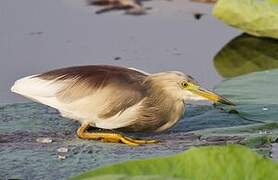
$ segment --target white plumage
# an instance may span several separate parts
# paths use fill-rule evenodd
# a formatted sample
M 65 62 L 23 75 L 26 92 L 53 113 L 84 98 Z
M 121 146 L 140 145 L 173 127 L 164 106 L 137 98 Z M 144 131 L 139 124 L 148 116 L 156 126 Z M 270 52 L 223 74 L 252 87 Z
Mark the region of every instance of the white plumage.
M 79 121 L 81 124 L 87 122 L 93 126 L 100 128 L 107 129 L 115 129 L 127 126 L 131 124 L 134 119 L 133 117 L 136 116 L 140 107 L 141 101 L 135 105 L 131 106 L 122 113 L 121 112 L 109 118 L 104 119 L 97 116 L 100 112 L 109 107 L 106 107 L 110 104 L 104 102 L 103 97 L 108 97 L 112 94 L 117 95 L 117 92 L 112 92 L 112 90 L 108 88 L 88 96 L 82 98 L 72 102 L 66 103 L 62 101 L 57 97 L 57 93 L 64 89 L 68 84 L 75 80 L 74 79 L 64 80 L 65 81 L 46 80 L 36 77 L 39 75 L 31 75 L 33 76 L 28 76 L 21 79 L 17 80 L 11 88 L 12 92 L 19 94 L 34 101 L 41 103 L 54 108 L 60 112 L 61 116 Z

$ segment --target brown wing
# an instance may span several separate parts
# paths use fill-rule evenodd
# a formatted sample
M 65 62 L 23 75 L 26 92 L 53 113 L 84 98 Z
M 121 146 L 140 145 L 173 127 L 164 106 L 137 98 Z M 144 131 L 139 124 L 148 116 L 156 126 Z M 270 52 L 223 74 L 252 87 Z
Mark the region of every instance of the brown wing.
M 97 95 L 99 94 L 103 96 L 101 104 L 107 104 L 105 109 L 100 112 L 99 116 L 104 117 L 110 117 L 139 102 L 144 96 L 146 91 L 142 85 L 147 75 L 141 72 L 135 70 L 122 67 L 113 66 L 105 65 L 91 65 L 89 66 L 84 66 L 72 67 L 55 70 L 35 76 L 34 78 L 38 78 L 50 81 L 55 84 L 56 83 L 61 83 L 65 85 L 56 92 L 56 96 L 60 102 L 61 101 L 65 103 L 70 103 L 92 95 Z M 95 99 L 90 99 L 91 102 Z

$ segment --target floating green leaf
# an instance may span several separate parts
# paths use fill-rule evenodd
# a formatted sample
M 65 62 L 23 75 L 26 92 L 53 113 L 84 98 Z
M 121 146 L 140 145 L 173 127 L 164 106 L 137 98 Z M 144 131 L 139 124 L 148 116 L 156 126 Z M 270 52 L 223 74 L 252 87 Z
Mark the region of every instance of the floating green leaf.
M 217 92 L 230 99 L 237 105 L 234 110 L 226 107 L 223 107 L 226 112 L 236 112 L 238 116 L 250 123 L 249 125 L 224 128 L 208 129 L 204 131 L 198 131 L 202 136 L 207 137 L 218 135 L 219 136 L 238 136 L 245 137 L 245 140 L 240 142 L 256 149 L 263 154 L 268 155 L 271 147 L 271 142 L 277 140 L 278 136 L 278 94 L 277 96 L 278 88 L 278 70 L 270 70 L 272 71 L 267 71 L 252 73 L 227 80 L 219 84 L 216 88 Z
M 243 116 L 254 120 L 258 120 L 266 122 L 278 122 L 278 93 L 277 95 L 278 89 L 278 70 L 273 70 L 267 71 L 253 73 L 246 75 L 241 76 L 227 80 L 221 83 L 216 87 L 216 91 L 226 97 L 230 99 L 237 105 L 236 108 Z
M 261 71 L 271 69 L 278 68 L 278 40 L 273 39 L 269 38 L 260 38 L 248 35 L 249 34 L 244 34 L 237 37 L 230 42 L 222 48 L 214 58 L 214 63 L 215 67 L 221 76 L 228 78 L 237 76 L 245 74 L 252 72 Z
M 218 0 L 215 6 L 213 11 L 213 15 L 222 20 L 228 24 L 236 27 L 241 29 L 246 32 L 256 36 L 270 37 L 274 38 L 278 38 L 278 0 Z
M 92 180 L 103 179 L 141 179 L 155 179 L 160 176 L 162 180 L 170 179 L 192 179 L 204 180 L 227 179 L 231 180 L 246 179 L 255 180 L 264 179 L 273 180 L 278 179 L 278 164 L 273 161 L 262 157 L 250 150 L 242 146 L 236 145 L 229 145 L 227 146 L 216 146 L 196 148 L 192 148 L 185 152 L 176 155 L 145 160 L 140 160 L 130 161 L 101 168 L 94 170 L 73 178 L 73 180 L 84 180 L 88 179 Z

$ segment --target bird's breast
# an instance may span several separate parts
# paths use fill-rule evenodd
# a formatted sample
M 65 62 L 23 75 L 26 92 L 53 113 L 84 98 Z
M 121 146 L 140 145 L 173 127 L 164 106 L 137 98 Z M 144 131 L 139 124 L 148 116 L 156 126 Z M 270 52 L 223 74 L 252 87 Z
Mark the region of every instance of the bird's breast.
M 122 128 L 120 129 L 122 130 L 134 132 L 160 132 L 170 128 L 171 127 L 181 118 L 184 112 L 185 108 L 184 103 L 181 101 L 177 101 L 173 102 L 169 102 L 162 105 L 163 104 L 149 104 L 147 105 L 143 103 L 142 102 L 141 109 L 138 109 L 137 117 L 135 119 L 130 125 Z
M 168 111 L 168 116 L 167 114 L 165 119 L 164 123 L 165 122 L 162 126 L 159 127 L 154 131 L 159 132 L 166 130 L 170 128 L 178 122 L 178 120 L 180 120 L 183 115 L 185 110 L 185 106 L 183 102 L 182 101 L 178 101 L 174 103 L 172 108 Z

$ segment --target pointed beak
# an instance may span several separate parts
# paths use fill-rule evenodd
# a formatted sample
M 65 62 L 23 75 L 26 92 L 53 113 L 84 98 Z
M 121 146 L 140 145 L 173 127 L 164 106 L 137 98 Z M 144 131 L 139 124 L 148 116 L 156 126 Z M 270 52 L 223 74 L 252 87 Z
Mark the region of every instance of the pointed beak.
M 198 86 L 194 86 L 196 87 L 189 89 L 193 94 L 197 95 L 214 102 L 216 103 L 220 103 L 228 105 L 232 105 L 234 106 L 236 105 L 229 100 L 220 95 L 216 94 L 216 93 L 202 88 Z

